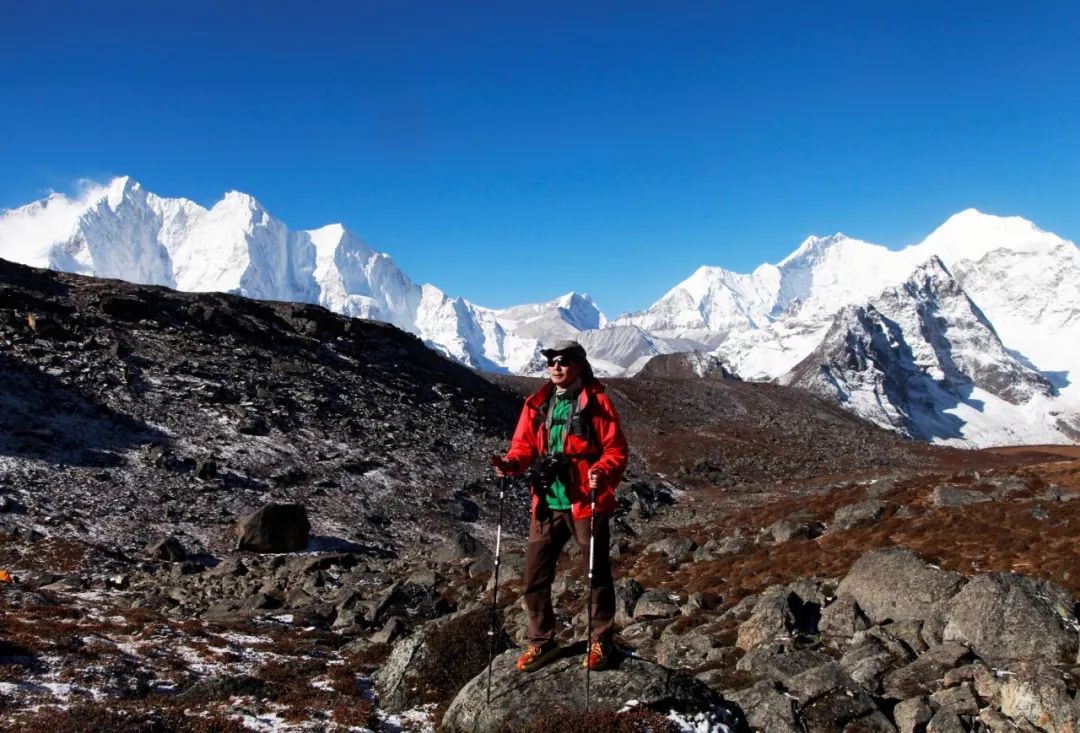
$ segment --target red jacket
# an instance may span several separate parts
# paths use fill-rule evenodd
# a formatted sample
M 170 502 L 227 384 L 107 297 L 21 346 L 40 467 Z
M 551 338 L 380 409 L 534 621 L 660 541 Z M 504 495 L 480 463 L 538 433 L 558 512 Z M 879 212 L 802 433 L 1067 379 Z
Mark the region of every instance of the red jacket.
M 582 388 L 578 396 L 575 411 L 588 419 L 593 435 L 592 442 L 581 436 L 572 435 L 569 428 L 564 435 L 563 452 L 570 455 L 600 452 L 599 457 L 574 458 L 570 484 L 566 490 L 572 505 L 572 514 L 575 519 L 589 518 L 590 512 L 589 482 L 588 473 L 594 467 L 601 472 L 596 501 L 597 513 L 610 514 L 616 509 L 615 490 L 627 466 L 628 449 L 616 410 L 599 382 L 594 381 Z M 549 432 L 545 424 L 544 405 L 556 387 L 548 381 L 542 388 L 527 399 L 520 416 L 509 451 L 503 459 L 513 465 L 512 475 L 520 475 L 532 464 L 537 455 L 547 453 Z M 534 493 L 532 510 L 535 514 L 540 499 Z

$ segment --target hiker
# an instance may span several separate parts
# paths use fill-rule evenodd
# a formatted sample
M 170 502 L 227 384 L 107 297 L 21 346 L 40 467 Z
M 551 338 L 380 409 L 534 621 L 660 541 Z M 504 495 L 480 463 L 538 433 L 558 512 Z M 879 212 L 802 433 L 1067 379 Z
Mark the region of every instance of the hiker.
M 529 623 L 529 646 L 517 662 L 517 670 L 533 672 L 559 656 L 560 649 L 555 640 L 555 620 L 550 593 L 560 551 L 572 536 L 581 550 L 586 570 L 589 564 L 590 523 L 593 533 L 593 581 L 590 595 L 592 636 L 582 665 L 593 671 L 607 667 L 610 658 L 615 610 L 615 598 L 609 553 L 610 532 L 609 521 L 615 509 L 615 491 L 627 464 L 627 446 L 615 408 L 594 376 L 584 348 L 576 341 L 561 341 L 541 352 L 546 358 L 550 381 L 526 400 L 506 456 L 493 456 L 492 463 L 498 476 L 521 476 L 529 470 L 532 509 L 524 581 Z M 596 491 L 595 518 L 590 522 L 590 488 Z

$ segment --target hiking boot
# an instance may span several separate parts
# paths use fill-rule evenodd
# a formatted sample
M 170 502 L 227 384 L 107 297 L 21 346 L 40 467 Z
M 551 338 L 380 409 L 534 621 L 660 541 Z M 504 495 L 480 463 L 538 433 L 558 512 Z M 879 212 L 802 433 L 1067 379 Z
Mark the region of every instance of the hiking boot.
M 525 672 L 531 672 L 541 668 L 559 656 L 561 649 L 553 640 L 539 644 L 531 643 L 517 661 L 516 666 L 517 670 Z
M 609 663 L 612 648 L 610 642 L 598 640 L 594 640 L 589 646 L 588 651 L 582 662 L 582 667 L 596 671 L 606 669 Z

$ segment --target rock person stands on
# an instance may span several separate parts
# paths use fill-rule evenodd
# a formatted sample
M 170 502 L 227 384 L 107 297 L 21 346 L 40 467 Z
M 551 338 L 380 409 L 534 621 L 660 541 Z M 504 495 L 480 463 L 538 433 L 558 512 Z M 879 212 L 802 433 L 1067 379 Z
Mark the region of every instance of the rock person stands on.
M 615 596 L 609 556 L 610 533 L 609 520 L 616 507 L 615 490 L 627 465 L 627 445 L 616 410 L 593 374 L 583 347 L 575 341 L 562 341 L 541 352 L 547 359 L 550 381 L 526 400 L 507 455 L 491 459 L 498 476 L 521 476 L 531 467 L 532 511 L 525 571 L 525 597 L 529 620 L 529 647 L 516 663 L 520 671 L 534 671 L 559 656 L 551 594 L 557 559 L 571 536 L 579 546 L 587 570 L 590 541 L 590 487 L 596 489 L 596 515 L 592 523 L 594 535 L 593 581 L 591 590 L 592 638 L 582 665 L 595 670 L 608 666 L 615 611 Z

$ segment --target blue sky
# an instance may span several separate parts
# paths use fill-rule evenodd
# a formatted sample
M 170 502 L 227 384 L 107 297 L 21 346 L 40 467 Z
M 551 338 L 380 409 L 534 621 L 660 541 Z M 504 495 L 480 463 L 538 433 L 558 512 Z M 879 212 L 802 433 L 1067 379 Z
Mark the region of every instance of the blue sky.
M 0 208 L 21 205 L 52 190 L 70 191 L 78 179 L 130 174 L 154 192 L 210 204 L 231 188 L 251 193 L 293 229 L 341 221 L 376 248 L 390 253 L 411 277 L 488 306 L 544 300 L 570 290 L 590 292 L 609 315 L 645 307 L 703 263 L 747 272 L 762 261 L 778 261 L 809 234 L 844 233 L 895 247 L 917 241 L 959 209 L 1021 215 L 1074 241 L 1080 239 L 1080 3 L 892 2 L 805 3 L 503 2 L 182 3 L 5 3 L 0 26 Z

